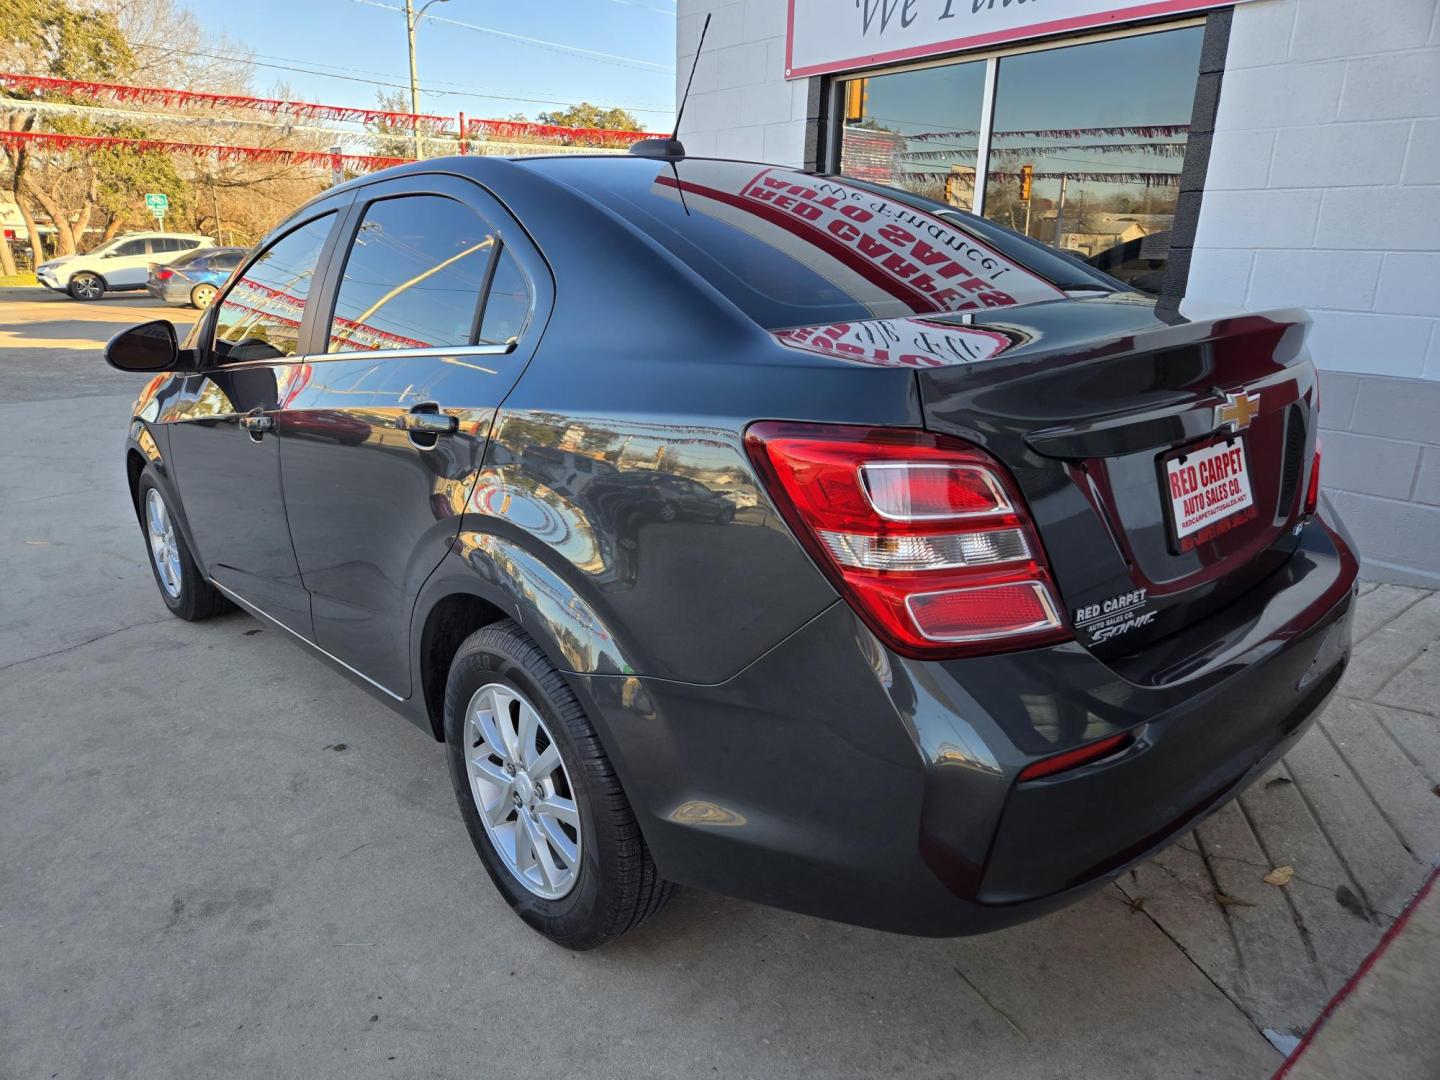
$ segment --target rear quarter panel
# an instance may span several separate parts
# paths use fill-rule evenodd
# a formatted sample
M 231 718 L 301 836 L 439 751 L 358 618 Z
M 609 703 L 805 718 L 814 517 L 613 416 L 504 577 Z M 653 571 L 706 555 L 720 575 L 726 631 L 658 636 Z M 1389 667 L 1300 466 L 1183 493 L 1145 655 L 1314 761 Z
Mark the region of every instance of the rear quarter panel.
M 537 174 L 514 190 L 496 191 L 528 230 L 553 270 L 556 303 L 537 353 L 496 416 L 486 457 L 463 520 L 456 550 L 485 581 L 497 582 L 550 631 L 548 645 L 559 664 L 572 671 L 646 675 L 698 683 L 722 682 L 836 600 L 836 594 L 775 512 L 751 469 L 743 444 L 744 429 L 755 420 L 788 418 L 919 427 L 922 415 L 913 372 L 854 364 L 785 348 L 662 250 L 578 194 Z M 577 644 L 574 619 L 601 626 L 604 647 Z

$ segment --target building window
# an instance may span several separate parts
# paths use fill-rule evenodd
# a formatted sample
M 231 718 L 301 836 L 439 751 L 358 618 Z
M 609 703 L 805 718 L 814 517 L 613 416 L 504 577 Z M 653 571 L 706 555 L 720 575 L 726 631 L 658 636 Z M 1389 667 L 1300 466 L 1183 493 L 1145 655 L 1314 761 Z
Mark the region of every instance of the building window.
M 838 160 L 842 174 L 901 188 L 979 214 L 1073 255 L 1145 292 L 1159 293 L 1179 189 L 1204 30 L 1198 25 L 847 80 L 839 85 L 843 121 Z M 977 191 L 977 170 L 986 177 Z
M 982 60 L 850 80 L 843 85 L 842 99 L 845 111 L 840 152 L 840 172 L 858 180 L 899 187 L 967 211 L 975 209 L 975 180 L 981 119 L 988 65 Z

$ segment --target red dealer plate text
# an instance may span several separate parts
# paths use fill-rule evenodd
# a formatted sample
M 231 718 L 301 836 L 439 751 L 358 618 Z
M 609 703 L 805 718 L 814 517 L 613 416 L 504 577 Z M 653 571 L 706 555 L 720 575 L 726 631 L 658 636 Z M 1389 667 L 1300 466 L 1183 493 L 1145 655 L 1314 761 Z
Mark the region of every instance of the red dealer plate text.
M 1237 438 L 1186 451 L 1165 461 L 1166 496 L 1169 500 L 1172 537 L 1180 551 L 1189 550 L 1198 543 L 1214 537 L 1253 515 L 1253 501 L 1243 440 Z

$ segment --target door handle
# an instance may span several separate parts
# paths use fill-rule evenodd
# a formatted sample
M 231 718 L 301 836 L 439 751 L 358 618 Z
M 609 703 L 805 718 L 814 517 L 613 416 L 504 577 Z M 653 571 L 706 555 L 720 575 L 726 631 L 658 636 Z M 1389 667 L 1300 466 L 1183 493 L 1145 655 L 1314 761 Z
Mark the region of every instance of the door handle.
M 458 420 L 453 416 L 435 411 L 436 407 L 417 406 L 414 410 L 401 415 L 396 421 L 397 426 L 409 432 L 435 435 L 452 434 L 458 430 Z
M 258 435 L 275 430 L 275 421 L 273 416 L 268 415 L 257 409 L 245 415 L 240 418 L 240 425 L 253 435 Z

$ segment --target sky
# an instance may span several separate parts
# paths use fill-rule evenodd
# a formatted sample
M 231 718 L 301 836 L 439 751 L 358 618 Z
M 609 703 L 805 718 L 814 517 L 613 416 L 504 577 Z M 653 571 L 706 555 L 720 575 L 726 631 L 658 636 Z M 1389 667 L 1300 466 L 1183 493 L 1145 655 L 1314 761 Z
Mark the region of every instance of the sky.
M 429 8 L 416 33 L 422 113 L 490 118 L 552 110 L 583 101 L 629 109 L 647 130 L 669 130 L 674 110 L 675 0 L 556 0 L 502 3 L 491 0 L 442 0 Z M 377 81 L 409 89 L 405 21 L 398 0 L 185 0 L 209 34 L 223 33 L 253 52 L 254 91 L 266 97 L 283 81 L 292 96 L 328 104 L 374 106 Z M 456 21 L 550 43 L 543 46 L 459 26 Z

